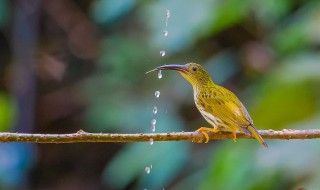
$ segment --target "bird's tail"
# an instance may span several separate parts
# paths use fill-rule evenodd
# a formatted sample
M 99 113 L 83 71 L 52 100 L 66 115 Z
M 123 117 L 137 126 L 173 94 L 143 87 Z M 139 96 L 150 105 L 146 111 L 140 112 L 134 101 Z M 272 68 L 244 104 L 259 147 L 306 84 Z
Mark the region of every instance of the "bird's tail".
M 267 148 L 268 146 L 266 142 L 264 140 L 259 134 L 255 127 L 254 127 L 250 125 L 250 126 L 247 127 L 247 130 L 250 131 L 251 135 L 258 140 L 259 143 L 263 145 L 263 146 Z

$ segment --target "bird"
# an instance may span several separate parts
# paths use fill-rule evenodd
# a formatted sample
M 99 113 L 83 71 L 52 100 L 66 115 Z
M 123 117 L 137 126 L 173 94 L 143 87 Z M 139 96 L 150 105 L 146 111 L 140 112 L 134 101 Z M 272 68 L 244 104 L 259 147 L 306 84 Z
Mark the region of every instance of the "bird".
M 207 71 L 200 64 L 194 63 L 189 63 L 182 65 L 174 64 L 164 65 L 147 72 L 166 70 L 176 70 L 192 85 L 195 104 L 201 114 L 212 127 L 201 127 L 195 131 L 202 133 L 206 139 L 206 144 L 209 140 L 209 136 L 207 132 L 229 131 L 233 133 L 233 141 L 236 142 L 236 132 L 239 131 L 253 137 L 261 144 L 265 147 L 269 147 L 268 146 L 255 127 L 253 122 L 246 108 L 233 92 L 225 88 L 214 83 Z

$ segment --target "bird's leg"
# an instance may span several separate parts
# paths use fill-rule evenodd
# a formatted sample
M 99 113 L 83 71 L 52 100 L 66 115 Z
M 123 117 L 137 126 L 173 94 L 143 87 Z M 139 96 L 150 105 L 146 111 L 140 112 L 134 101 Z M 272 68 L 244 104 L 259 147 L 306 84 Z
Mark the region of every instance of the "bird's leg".
M 205 136 L 206 140 L 205 143 L 208 143 L 209 139 L 209 135 L 208 135 L 207 131 L 214 132 L 214 133 L 219 132 L 219 129 L 215 128 L 205 127 L 201 127 L 197 130 L 196 131 L 196 132 L 200 132 L 201 133 Z

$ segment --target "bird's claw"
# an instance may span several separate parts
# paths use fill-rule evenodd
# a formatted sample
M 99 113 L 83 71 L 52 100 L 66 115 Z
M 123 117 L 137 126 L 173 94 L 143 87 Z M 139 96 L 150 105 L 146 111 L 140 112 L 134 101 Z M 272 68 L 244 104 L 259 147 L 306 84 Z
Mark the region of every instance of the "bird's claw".
M 234 137 L 233 136 L 233 141 L 236 142 L 236 138 L 237 140 L 236 135 L 236 131 L 234 131 L 232 132 Z
M 205 131 L 215 132 L 219 132 L 219 130 L 214 128 L 205 127 L 201 127 L 197 130 L 195 131 L 198 132 L 199 132 L 203 134 L 206 140 L 204 143 L 208 143 L 210 139 L 208 133 Z
M 203 134 L 206 139 L 207 140 L 203 143 L 208 143 L 210 138 L 209 137 L 208 133 L 204 132 L 206 131 L 201 131 L 197 130 L 197 132 L 199 132 Z

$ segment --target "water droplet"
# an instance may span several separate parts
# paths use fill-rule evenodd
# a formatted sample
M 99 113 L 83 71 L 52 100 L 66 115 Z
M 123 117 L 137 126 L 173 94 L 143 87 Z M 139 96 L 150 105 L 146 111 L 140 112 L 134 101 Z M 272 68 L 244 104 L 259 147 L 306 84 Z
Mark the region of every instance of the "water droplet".
M 153 113 L 156 114 L 157 114 L 157 110 L 158 112 L 156 105 L 153 109 Z
M 164 37 L 168 36 L 168 31 L 166 29 L 164 32 L 163 30 L 163 34 L 162 32 L 163 36 L 166 36 Z
M 151 171 L 150 167 L 148 165 L 145 169 L 146 174 L 149 174 Z
M 151 122 L 152 125 L 155 125 L 156 123 L 156 119 L 152 119 Z
M 160 91 L 156 91 L 155 93 L 155 97 L 158 98 L 159 98 L 160 94 Z
M 166 10 L 166 18 L 170 18 L 170 10 Z
M 154 142 L 153 138 L 150 138 L 150 145 L 153 145 Z
M 158 73 L 158 78 L 161 79 L 162 78 L 162 74 L 160 69 Z
M 161 57 L 164 57 L 166 53 L 166 52 L 162 50 L 161 52 L 160 50 L 160 53 Z
M 155 132 L 156 128 L 155 124 L 154 126 L 153 124 L 151 127 L 152 132 Z

